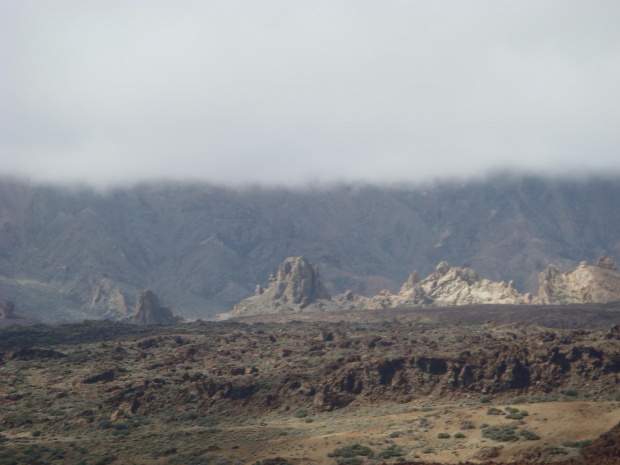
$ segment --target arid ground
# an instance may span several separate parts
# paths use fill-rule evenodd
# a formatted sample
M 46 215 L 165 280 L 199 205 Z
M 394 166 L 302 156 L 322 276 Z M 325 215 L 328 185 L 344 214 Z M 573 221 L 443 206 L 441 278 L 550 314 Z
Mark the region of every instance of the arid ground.
M 620 422 L 620 328 L 612 324 L 620 315 L 612 305 L 596 307 L 538 309 L 518 315 L 518 308 L 483 308 L 407 310 L 292 315 L 261 323 L 254 319 L 144 327 L 108 322 L 88 322 L 78 325 L 11 328 L 0 331 L 0 464 L 256 464 L 339 464 L 499 462 L 540 463 L 574 459 L 586 463 L 617 463 L 615 440 L 595 441 Z

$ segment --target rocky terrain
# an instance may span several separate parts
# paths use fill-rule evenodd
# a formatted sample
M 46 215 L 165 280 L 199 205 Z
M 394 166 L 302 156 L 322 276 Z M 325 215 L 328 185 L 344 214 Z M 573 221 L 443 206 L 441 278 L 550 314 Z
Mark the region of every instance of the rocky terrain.
M 80 187 L 62 188 L 9 179 L 0 179 L 0 302 L 14 300 L 18 314 L 50 323 L 81 321 L 96 318 L 127 318 L 139 293 L 150 287 L 181 316 L 204 319 L 231 310 L 236 303 L 253 294 L 257 283 L 267 289 L 269 276 L 287 256 L 303 256 L 319 268 L 327 291 L 334 296 L 349 290 L 366 298 L 386 289 L 395 294 L 414 268 L 424 277 L 433 273 L 438 263 L 445 261 L 459 268 L 472 268 L 482 280 L 513 282 L 519 294 L 538 292 L 538 274 L 552 263 L 563 273 L 575 268 L 583 259 L 592 264 L 601 255 L 620 260 L 620 239 L 620 184 L 616 178 L 579 180 L 497 176 L 485 180 L 417 186 L 339 186 L 293 190 L 252 188 L 234 189 L 195 184 L 146 184 L 100 192 Z
M 235 321 L 146 326 L 108 322 L 91 322 L 75 325 L 20 327 L 0 331 L 0 464 L 40 463 L 233 464 L 338 464 L 423 463 L 496 462 L 537 463 L 573 459 L 617 464 L 615 440 L 620 419 L 620 326 L 609 325 L 604 312 L 618 316 L 618 308 L 589 306 L 578 309 L 585 322 L 580 329 L 567 329 L 561 316 L 574 308 L 542 306 L 534 313 L 555 315 L 554 328 L 538 326 L 527 320 L 502 323 L 502 319 L 520 316 L 508 305 L 469 306 L 469 319 L 464 320 L 460 308 L 408 309 L 302 313 L 305 322 L 293 320 L 298 314 L 273 315 L 288 318 L 288 323 L 253 323 L 250 318 Z M 442 314 L 443 322 L 430 320 L 427 314 Z
M 547 305 L 620 302 L 620 275 L 611 259 L 600 257 L 593 267 L 582 261 L 575 270 L 563 274 L 554 266 L 550 266 L 539 275 L 540 296 L 519 293 L 512 282 L 495 282 L 485 279 L 480 279 L 473 269 L 452 267 L 446 262 L 441 262 L 432 274 L 421 281 L 417 271 L 412 272 L 397 294 L 384 290 L 372 297 L 357 296 L 350 290 L 341 295 L 330 296 L 321 282 L 318 270 L 303 257 L 291 257 L 284 261 L 276 275 L 271 275 L 267 291 L 258 284 L 255 295 L 237 304 L 232 312 L 221 315 L 221 319 L 253 315 L 299 313 L 303 312 L 359 310 L 407 307 L 435 307 L 491 304 L 516 305 L 536 304 L 541 303 Z

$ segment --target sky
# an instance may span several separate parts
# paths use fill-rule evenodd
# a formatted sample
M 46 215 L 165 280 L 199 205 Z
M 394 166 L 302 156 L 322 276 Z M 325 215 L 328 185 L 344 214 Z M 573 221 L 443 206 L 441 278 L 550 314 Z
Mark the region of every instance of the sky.
M 163 179 L 196 180 L 235 185 L 254 184 L 296 185 L 311 182 L 413 182 L 439 178 L 476 176 L 500 169 L 549 174 L 620 173 L 620 1 L 470 1 L 264 0 L 258 1 L 70 0 L 0 0 L 0 175 L 22 176 L 45 182 L 81 182 L 104 185 Z

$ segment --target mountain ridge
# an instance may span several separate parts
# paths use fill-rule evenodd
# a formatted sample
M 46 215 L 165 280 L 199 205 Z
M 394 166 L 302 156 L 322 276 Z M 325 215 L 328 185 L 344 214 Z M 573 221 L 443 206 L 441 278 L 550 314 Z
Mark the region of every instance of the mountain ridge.
M 620 183 L 618 178 L 592 178 L 585 180 L 498 176 L 484 180 L 419 186 L 338 186 L 322 189 L 291 190 L 280 188 L 231 189 L 203 184 L 146 184 L 100 192 L 87 188 L 73 189 L 39 185 L 18 180 L 0 179 L 0 301 L 13 300 L 19 313 L 45 322 L 78 321 L 87 318 L 125 318 L 127 302 L 133 302 L 144 288 L 154 288 L 162 301 L 180 315 L 192 318 L 209 318 L 219 312 L 231 310 L 235 303 L 253 294 L 256 284 L 267 285 L 266 278 L 288 256 L 305 256 L 318 267 L 330 294 L 339 294 L 347 289 L 371 295 L 385 286 L 394 293 L 414 268 L 427 276 L 441 260 L 478 271 L 480 277 L 495 281 L 513 281 L 519 292 L 536 292 L 539 273 L 551 264 L 568 271 L 584 260 L 591 262 L 602 254 L 617 262 L 620 258 Z

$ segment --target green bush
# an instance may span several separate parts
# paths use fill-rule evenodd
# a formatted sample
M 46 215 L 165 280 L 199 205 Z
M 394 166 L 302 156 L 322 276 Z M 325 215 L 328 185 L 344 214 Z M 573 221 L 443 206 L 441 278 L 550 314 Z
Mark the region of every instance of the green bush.
M 347 458 L 359 456 L 363 456 L 372 457 L 374 452 L 369 447 L 361 445 L 356 443 L 352 445 L 336 449 L 332 452 L 327 454 L 329 458 L 330 457 L 343 457 Z
M 391 457 L 399 457 L 404 455 L 404 453 L 401 448 L 395 445 L 392 445 L 385 449 L 378 454 L 378 458 L 387 459 Z
M 466 423 L 462 425 L 461 424 L 460 429 L 464 430 L 475 429 L 475 425 L 472 423 Z
M 480 399 L 480 403 L 490 403 L 491 401 L 490 397 L 488 396 L 482 396 Z
M 504 415 L 505 413 L 501 410 L 497 408 L 493 407 L 492 407 L 487 410 L 487 415 Z
M 539 440 L 540 438 L 539 436 L 532 432 L 528 430 L 521 430 L 519 433 L 520 436 L 527 440 Z
M 579 396 L 578 395 L 578 391 L 575 389 L 563 389 L 559 391 L 561 392 L 560 393 L 566 396 L 573 397 Z
M 308 410 L 306 409 L 299 409 L 294 412 L 293 411 L 293 416 L 297 418 L 303 418 L 307 417 L 308 413 Z
M 461 439 L 462 439 L 466 437 L 462 432 L 458 432 L 454 434 L 454 438 Z
M 502 442 L 513 442 L 518 440 L 518 437 L 514 434 L 517 426 L 505 425 L 498 426 L 490 426 L 484 429 L 482 432 L 483 437 Z
M 342 458 L 337 460 L 337 464 L 340 465 L 361 465 L 363 461 L 364 460 L 358 457 L 353 457 L 351 458 Z
M 440 439 L 446 439 L 451 437 L 452 436 L 448 433 L 444 432 L 440 433 L 438 433 L 437 437 Z
M 568 441 L 563 443 L 562 445 L 566 447 L 577 448 L 581 448 L 589 445 L 592 442 L 589 440 L 584 440 L 580 441 Z
M 566 455 L 568 454 L 566 450 L 557 446 L 552 445 L 550 446 L 545 447 L 544 451 L 549 454 L 552 455 Z
M 511 419 L 520 420 L 529 415 L 529 414 L 526 410 L 519 412 L 512 412 L 507 415 L 506 416 L 507 419 Z
M 189 411 L 191 412 L 187 412 L 181 416 L 181 420 L 184 421 L 192 421 L 198 419 L 198 415 L 197 412 L 193 411 Z

